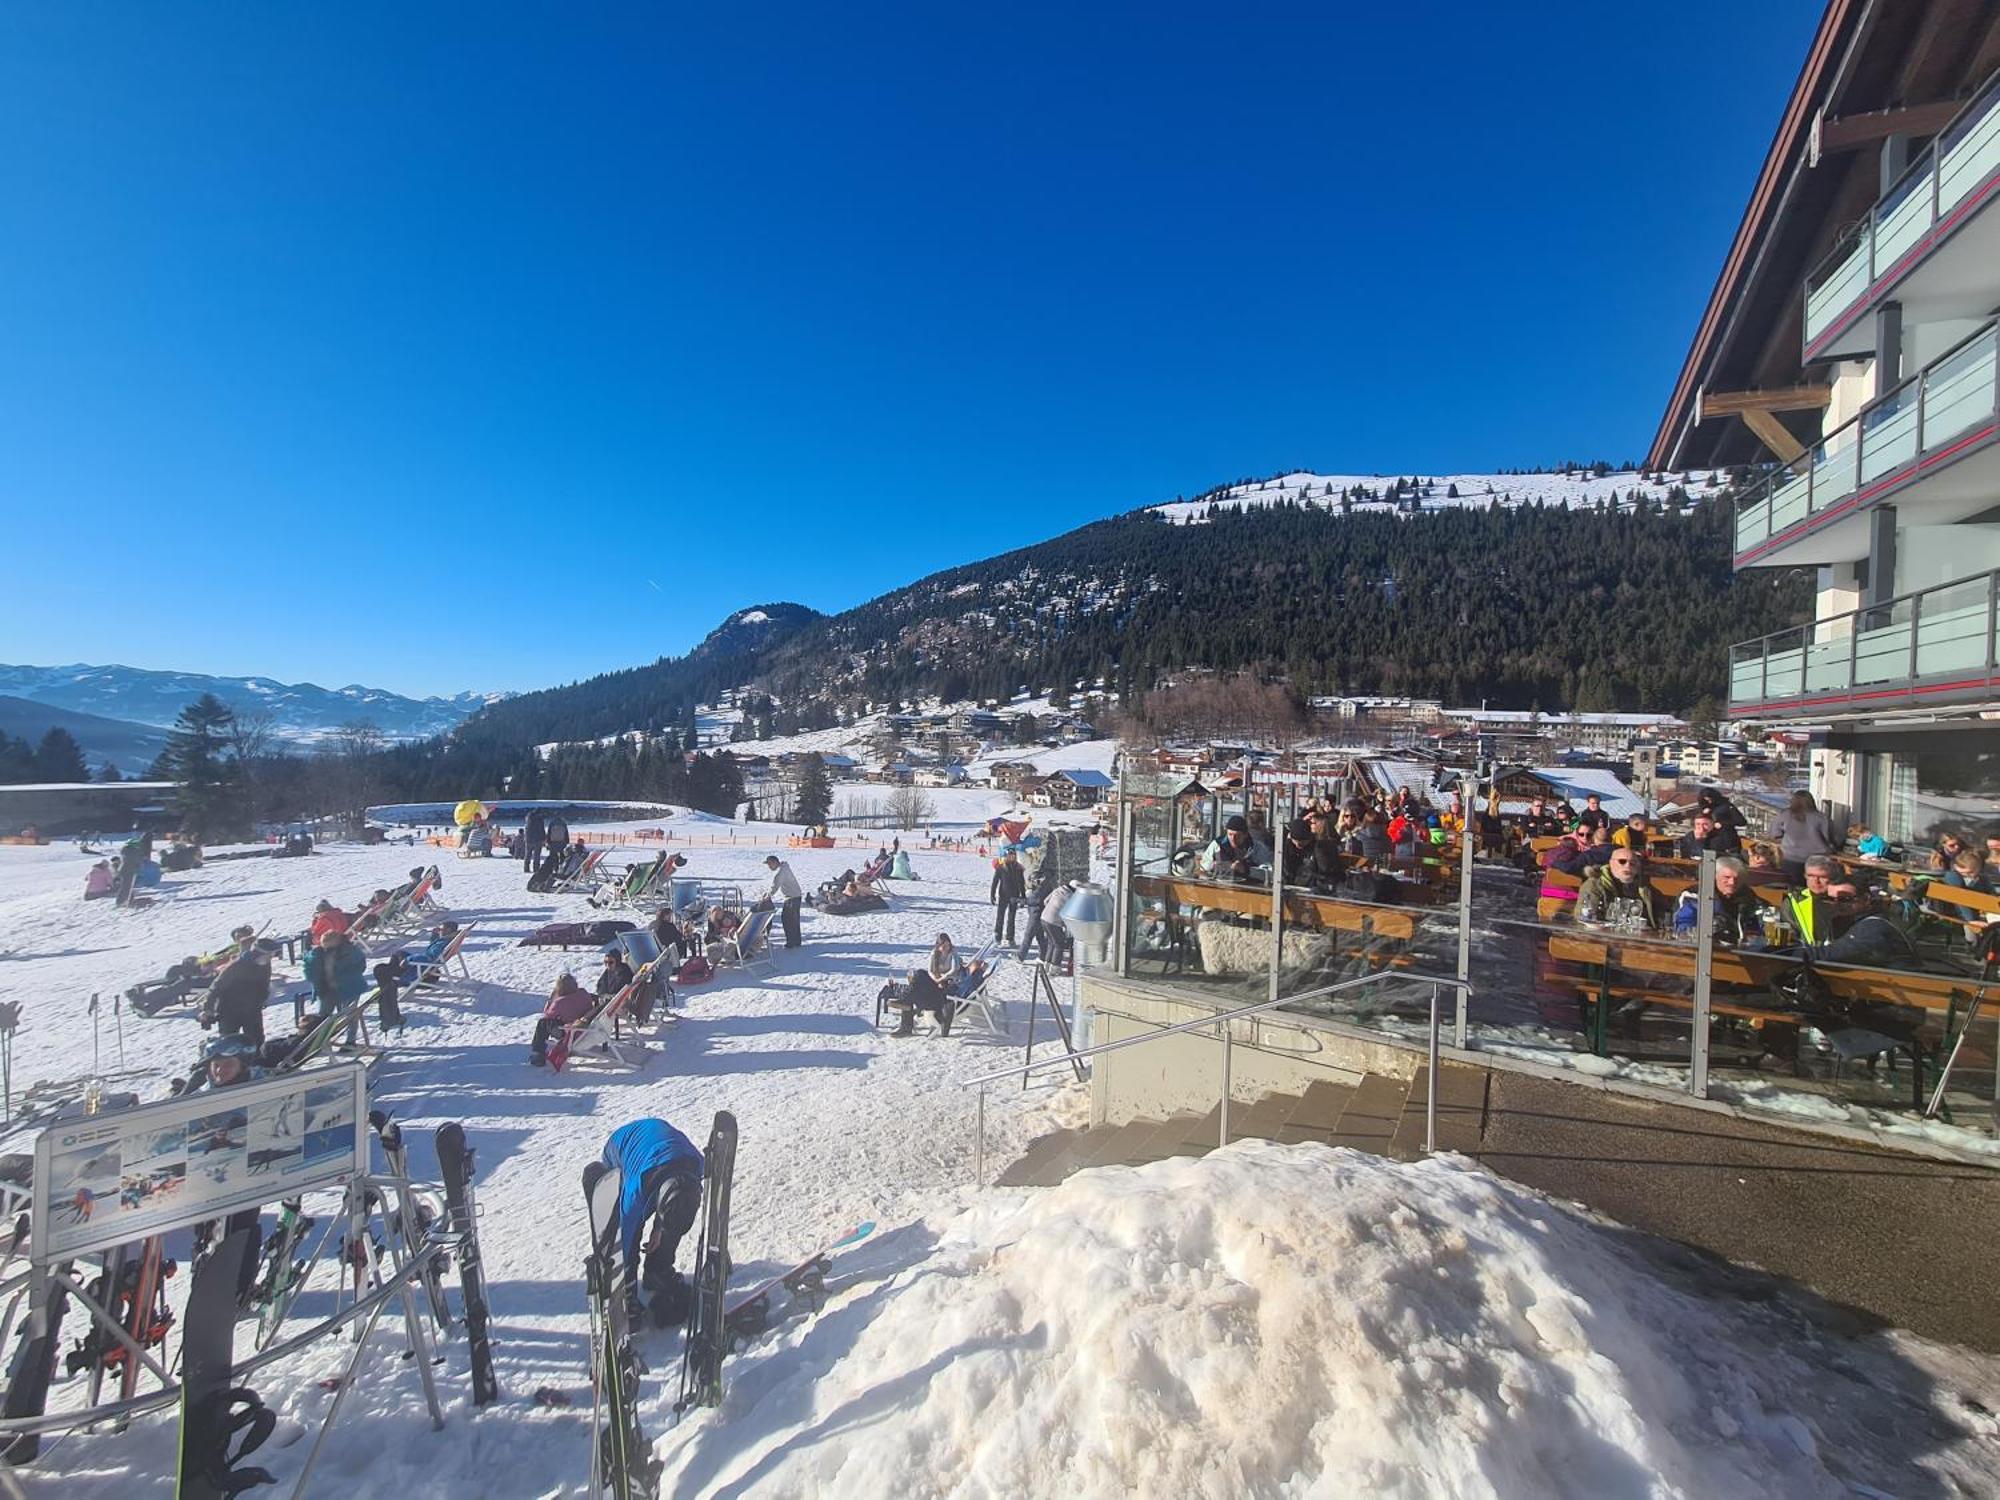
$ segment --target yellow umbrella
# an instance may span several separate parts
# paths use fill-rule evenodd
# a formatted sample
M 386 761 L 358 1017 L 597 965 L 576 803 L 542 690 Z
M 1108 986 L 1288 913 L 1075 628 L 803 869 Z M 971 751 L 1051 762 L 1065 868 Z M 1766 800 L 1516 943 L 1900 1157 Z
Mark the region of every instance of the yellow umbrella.
M 460 827 L 469 827 L 484 811 L 483 803 L 476 799 L 467 799 L 457 804 L 453 815 L 455 824 Z

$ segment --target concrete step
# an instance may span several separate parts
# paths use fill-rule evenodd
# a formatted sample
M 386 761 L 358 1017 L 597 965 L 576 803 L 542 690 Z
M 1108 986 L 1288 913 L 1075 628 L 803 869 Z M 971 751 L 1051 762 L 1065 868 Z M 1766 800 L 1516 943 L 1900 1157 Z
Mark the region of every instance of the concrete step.
M 1231 1110 L 1230 1133 L 1232 1140 L 1249 1138 L 1275 1140 L 1287 1117 L 1298 1101 L 1295 1096 L 1283 1094 L 1267 1094 L 1246 1108 L 1234 1105 Z
M 1278 1138 L 1282 1143 L 1293 1144 L 1310 1141 L 1324 1144 L 1331 1138 L 1341 1114 L 1354 1092 L 1353 1086 L 1326 1080 L 1315 1080 L 1305 1089 L 1280 1129 Z
M 1098 1166 L 1130 1163 L 1134 1151 L 1159 1129 L 1162 1122 L 1155 1119 L 1138 1119 L 1121 1126 L 1102 1128 L 1088 1132 L 1094 1138 L 1089 1149 L 1077 1153 L 1077 1170 Z
M 1484 1127 L 1488 1074 L 1485 1070 L 1445 1063 L 1438 1096 L 1437 1150 L 1475 1154 L 1479 1147 Z M 1422 1156 L 1429 1082 L 1429 1068 L 1423 1065 L 1414 1077 L 1389 1152 L 1400 1159 L 1413 1160 Z
M 1382 1155 L 1387 1155 L 1401 1116 L 1408 1086 L 1402 1081 L 1368 1073 L 1361 1081 L 1344 1107 L 1329 1143 Z
M 1087 1134 L 1083 1129 L 1056 1131 L 1034 1140 L 1020 1158 L 1006 1168 L 995 1181 L 999 1186 L 1050 1186 L 1063 1180 L 1075 1167 L 1069 1164 L 1078 1142 Z
M 1161 1160 L 1182 1153 L 1183 1142 L 1189 1131 L 1200 1122 L 1202 1116 L 1191 1114 L 1178 1114 L 1162 1122 L 1134 1148 L 1127 1159 L 1129 1164 L 1138 1165 Z
M 1219 1129 L 1220 1105 L 1211 1108 L 1208 1113 L 1195 1119 L 1182 1134 L 1179 1147 L 1175 1154 L 1195 1156 L 1204 1155 L 1219 1145 Z

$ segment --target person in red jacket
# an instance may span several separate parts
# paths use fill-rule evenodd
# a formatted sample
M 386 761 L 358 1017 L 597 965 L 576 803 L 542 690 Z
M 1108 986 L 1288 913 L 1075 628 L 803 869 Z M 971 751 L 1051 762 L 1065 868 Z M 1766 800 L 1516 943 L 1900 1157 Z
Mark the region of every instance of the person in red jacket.
M 317 903 L 308 934 L 309 946 L 316 949 L 320 946 L 322 938 L 329 932 L 347 932 L 350 925 L 350 915 L 323 899 Z
M 565 971 L 558 979 L 542 1015 L 537 1021 L 531 1045 L 530 1063 L 539 1067 L 547 1065 L 547 1048 L 549 1040 L 566 1025 L 587 1015 L 595 1003 L 595 998 L 580 986 L 572 974 Z

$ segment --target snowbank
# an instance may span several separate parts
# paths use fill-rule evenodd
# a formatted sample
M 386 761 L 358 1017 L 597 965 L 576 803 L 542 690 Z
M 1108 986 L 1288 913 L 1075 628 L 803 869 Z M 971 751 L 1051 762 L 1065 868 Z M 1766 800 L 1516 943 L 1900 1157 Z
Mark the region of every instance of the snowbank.
M 1058 1189 L 978 1206 L 947 1226 L 927 1254 L 907 1239 L 904 1270 L 886 1285 L 864 1276 L 815 1323 L 733 1364 L 731 1392 L 717 1417 L 677 1429 L 661 1446 L 678 1494 L 1190 1496 L 1298 1495 L 1729 1496 L 1853 1494 L 1848 1466 L 1821 1454 L 1828 1379 L 1847 1379 L 1886 1427 L 1892 1398 L 1867 1396 L 1865 1368 L 1829 1378 L 1795 1336 L 1790 1351 L 1746 1324 L 1741 1306 L 1684 1291 L 1650 1271 L 1634 1237 L 1584 1220 L 1456 1158 L 1405 1166 L 1343 1151 L 1245 1142 L 1204 1159 L 1082 1173 Z

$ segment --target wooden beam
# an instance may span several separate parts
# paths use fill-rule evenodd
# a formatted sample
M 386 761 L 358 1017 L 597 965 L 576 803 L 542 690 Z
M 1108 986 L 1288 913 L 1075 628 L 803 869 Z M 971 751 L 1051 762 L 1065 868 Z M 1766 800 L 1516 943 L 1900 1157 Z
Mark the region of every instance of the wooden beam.
M 1803 456 L 1805 449 L 1770 410 L 1751 409 L 1740 412 L 1742 420 L 1780 460 L 1790 464 Z
M 1814 121 L 1812 157 L 1814 161 L 1828 155 L 1854 150 L 1897 134 L 1920 136 L 1934 135 L 1953 119 L 1964 105 L 1964 100 L 1943 100 L 1932 103 L 1842 117 L 1820 116 Z
M 1768 412 L 1824 409 L 1830 404 L 1831 388 L 1828 384 L 1811 384 L 1776 389 L 1732 392 L 1712 392 L 1704 390 L 1697 392 L 1696 421 L 1753 411 Z

